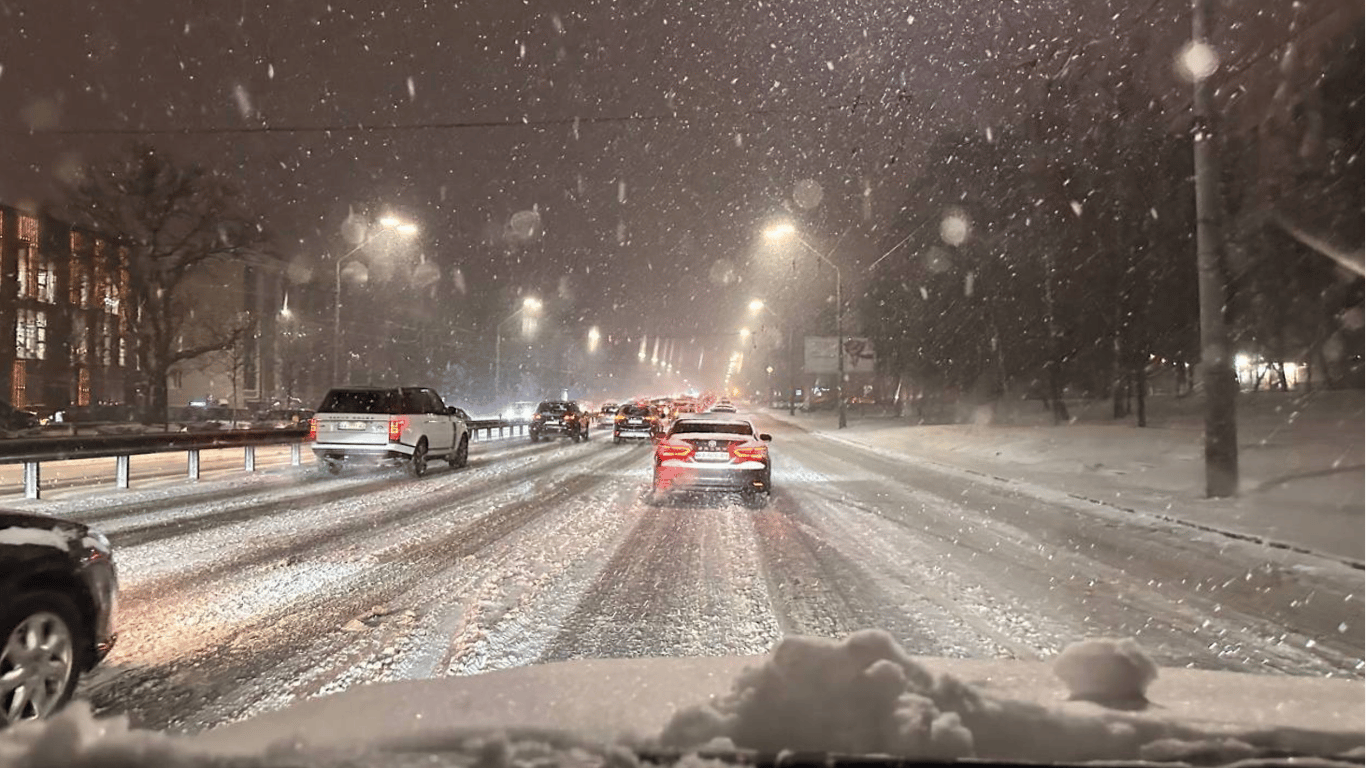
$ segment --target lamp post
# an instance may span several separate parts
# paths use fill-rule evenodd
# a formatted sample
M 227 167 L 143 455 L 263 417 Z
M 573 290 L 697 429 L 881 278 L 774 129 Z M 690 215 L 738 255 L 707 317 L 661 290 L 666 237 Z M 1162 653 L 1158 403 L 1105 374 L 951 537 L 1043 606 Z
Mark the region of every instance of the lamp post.
M 795 415 L 796 373 L 797 369 L 795 343 L 795 323 L 788 325 L 788 364 L 789 382 L 788 393 L 789 415 Z M 751 312 L 765 311 L 780 322 L 783 320 L 762 300 L 755 298 L 748 304 Z
M 847 417 L 844 393 L 844 371 L 842 281 L 841 271 L 835 263 L 804 239 L 791 223 L 783 223 L 770 228 L 764 233 L 770 240 L 780 240 L 791 237 L 822 261 L 832 268 L 835 273 L 836 283 L 837 383 L 838 411 L 838 427 L 842 429 L 847 426 Z
M 501 397 L 501 349 L 502 327 L 509 322 L 527 312 L 536 313 L 541 309 L 542 305 L 541 301 L 534 297 L 526 297 L 519 308 L 497 325 L 495 331 L 495 344 L 494 397 Z
M 349 259 L 356 257 L 360 250 L 386 232 L 395 232 L 405 237 L 412 237 L 419 231 L 415 225 L 387 215 L 379 220 L 381 230 L 368 236 L 352 249 L 338 259 L 335 264 L 335 289 L 334 298 L 332 376 L 333 384 L 337 383 L 340 375 L 340 327 L 342 296 L 341 276 L 342 268 Z

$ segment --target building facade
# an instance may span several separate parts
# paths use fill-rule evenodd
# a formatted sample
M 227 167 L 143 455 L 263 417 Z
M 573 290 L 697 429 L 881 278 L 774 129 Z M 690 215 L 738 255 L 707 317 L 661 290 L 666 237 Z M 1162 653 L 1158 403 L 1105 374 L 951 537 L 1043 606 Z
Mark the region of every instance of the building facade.
M 133 320 L 130 316 L 128 250 L 109 238 L 47 217 L 0 205 L 0 341 L 0 355 L 0 374 L 5 375 L 5 397 L 17 407 L 46 412 L 101 403 L 133 403 L 137 395 L 137 362 L 133 346 Z

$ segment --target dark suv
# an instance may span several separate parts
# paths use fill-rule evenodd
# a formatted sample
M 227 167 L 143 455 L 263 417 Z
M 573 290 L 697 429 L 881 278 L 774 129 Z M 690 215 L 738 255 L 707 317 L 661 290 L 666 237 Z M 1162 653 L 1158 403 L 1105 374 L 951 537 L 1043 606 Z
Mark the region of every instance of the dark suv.
M 529 430 L 532 443 L 558 436 L 571 438 L 576 442 L 588 439 L 590 415 L 582 410 L 576 401 L 542 401 L 531 419 Z
M 114 643 L 113 616 L 117 593 L 117 578 L 108 539 L 84 525 L 67 520 L 0 509 L 0 728 L 17 721 L 46 718 L 68 701 L 81 674 L 93 668 L 108 652 Z

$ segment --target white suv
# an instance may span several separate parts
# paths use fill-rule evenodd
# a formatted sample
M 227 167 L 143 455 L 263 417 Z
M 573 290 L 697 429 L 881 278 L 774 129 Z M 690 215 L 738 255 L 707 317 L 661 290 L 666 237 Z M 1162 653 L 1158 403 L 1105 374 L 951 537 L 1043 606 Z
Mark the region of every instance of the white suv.
M 418 387 L 343 387 L 330 390 L 310 423 L 310 438 L 315 455 L 329 473 L 338 473 L 344 464 L 393 460 L 404 462 L 415 477 L 425 475 L 429 458 L 445 458 L 453 468 L 467 465 L 470 436 L 468 426 L 455 407 L 448 408 L 434 390 Z

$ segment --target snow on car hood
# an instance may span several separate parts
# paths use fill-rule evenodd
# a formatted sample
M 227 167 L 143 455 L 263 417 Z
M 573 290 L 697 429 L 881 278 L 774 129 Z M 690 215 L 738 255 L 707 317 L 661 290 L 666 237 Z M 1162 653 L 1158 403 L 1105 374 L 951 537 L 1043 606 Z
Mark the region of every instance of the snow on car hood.
M 1123 644 L 1064 655 L 1068 683 L 1063 683 L 1050 663 L 1006 660 L 917 659 L 906 655 L 885 632 L 864 630 L 841 641 L 788 637 L 767 657 L 578 660 L 497 671 L 476 676 L 372 685 L 294 705 L 284 711 L 200 734 L 194 742 L 215 752 L 240 754 L 267 745 L 298 743 L 361 747 L 439 743 L 452 734 L 482 731 L 567 732 L 589 741 L 622 740 L 684 750 L 707 744 L 772 751 L 792 749 L 950 757 L 974 755 L 1023 760 L 1134 759 L 1164 740 L 1191 743 L 1214 738 L 1288 751 L 1334 754 L 1362 744 L 1363 686 L 1359 681 L 1163 669 L 1149 685 L 1142 663 L 1129 664 Z M 1116 694 L 1108 705 L 1070 698 L 1072 690 L 1102 699 L 1107 688 Z
M 102 740 L 122 757 L 139 756 L 164 762 L 168 753 L 252 757 L 312 754 L 351 755 L 388 751 L 440 753 L 457 764 L 508 765 L 519 748 L 563 750 L 564 762 L 622 765 L 622 754 L 658 750 L 668 753 L 794 750 L 936 758 L 976 757 L 1043 762 L 1112 759 L 1177 760 L 1197 756 L 1204 763 L 1289 754 L 1332 756 L 1362 749 L 1363 684 L 1359 681 L 1155 668 L 1130 641 L 1090 641 L 1065 651 L 1056 665 L 1006 660 L 923 659 L 907 656 L 885 632 L 868 630 L 835 640 L 788 637 L 768 657 L 581 660 L 496 671 L 475 676 L 367 685 L 185 738 L 147 735 L 97 723 L 79 709 L 46 725 L 22 726 L 0 739 L 0 763 L 21 748 L 29 752 L 28 765 L 75 765 L 99 755 Z M 503 756 L 489 762 L 489 749 Z

